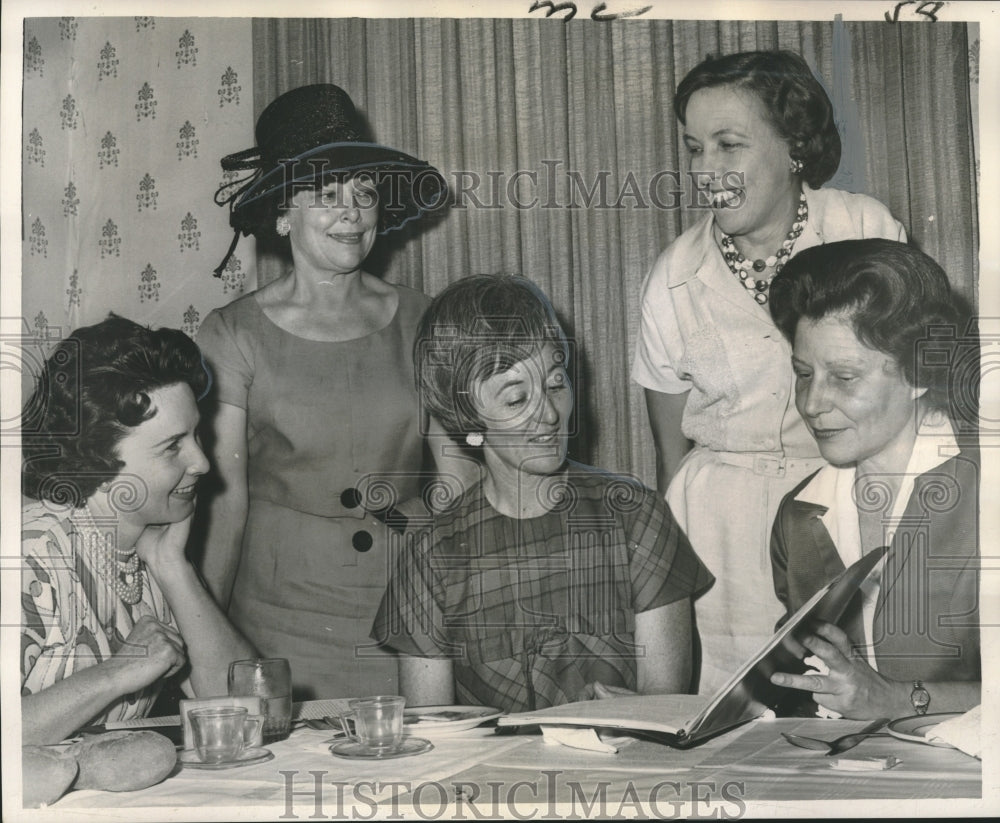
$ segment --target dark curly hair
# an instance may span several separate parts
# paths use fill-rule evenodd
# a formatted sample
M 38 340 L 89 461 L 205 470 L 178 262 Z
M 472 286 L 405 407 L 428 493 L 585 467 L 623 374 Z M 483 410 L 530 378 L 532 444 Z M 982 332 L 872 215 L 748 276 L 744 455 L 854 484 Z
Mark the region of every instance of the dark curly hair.
M 801 56 L 791 51 L 754 51 L 707 59 L 689 72 L 678 86 L 674 101 L 674 110 L 679 121 L 686 124 L 686 110 L 691 96 L 700 89 L 729 86 L 750 91 L 760 100 L 773 128 L 788 143 L 791 157 L 802 162 L 801 178 L 814 188 L 818 188 L 835 174 L 840 162 L 841 142 L 835 122 L 832 104 L 826 92 Z
M 182 383 L 189 385 L 197 398 L 203 396 L 211 381 L 197 345 L 181 331 L 167 328 L 153 330 L 113 314 L 96 325 L 79 328 L 58 344 L 47 359 L 34 392 L 25 407 L 22 422 L 23 463 L 22 470 L 23 493 L 32 498 L 62 504 L 82 505 L 102 483 L 115 479 L 124 464 L 117 456 L 117 444 L 135 427 L 154 416 L 149 394 L 158 389 Z
M 414 349 L 416 380 L 425 410 L 435 417 L 449 435 L 463 446 L 466 433 L 484 431 L 486 427 L 471 402 L 473 384 L 509 369 L 546 343 L 554 344 L 564 359 L 568 358 L 568 344 L 553 307 L 543 292 L 531 281 L 523 277 L 499 274 L 467 276 L 451 284 L 436 296 L 424 314 L 418 329 Z
M 978 341 L 966 305 L 952 290 L 945 272 L 930 256 L 906 244 L 884 239 L 866 239 L 835 242 L 806 249 L 794 256 L 771 283 L 769 303 L 771 315 L 783 335 L 793 343 L 800 319 L 817 320 L 830 315 L 841 316 L 850 323 L 859 342 L 892 358 L 909 385 L 926 389 L 925 399 L 929 406 L 946 412 L 958 423 L 974 418 L 978 405 Z

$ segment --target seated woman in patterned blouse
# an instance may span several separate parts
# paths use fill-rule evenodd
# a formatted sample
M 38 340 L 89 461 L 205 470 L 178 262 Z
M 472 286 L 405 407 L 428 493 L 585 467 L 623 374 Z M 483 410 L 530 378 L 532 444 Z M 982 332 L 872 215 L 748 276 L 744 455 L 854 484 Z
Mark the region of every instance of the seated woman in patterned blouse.
M 179 330 L 151 330 L 113 315 L 97 325 L 79 329 L 57 345 L 26 408 L 22 429 L 23 449 L 21 673 L 23 743 L 56 743 L 83 725 L 146 716 L 165 678 L 185 669 L 183 687 L 188 694 L 225 695 L 229 661 L 255 656 L 253 648 L 228 623 L 184 556 L 199 478 L 209 467 L 196 433 L 199 417 L 196 401 L 210 383 L 197 346 Z
M 373 639 L 400 652 L 400 687 L 409 702 L 418 704 L 477 703 L 515 712 L 621 692 L 664 693 L 689 691 L 692 672 L 691 598 L 712 582 L 660 497 L 635 481 L 566 460 L 574 397 L 569 375 L 569 347 L 550 302 L 532 282 L 516 276 L 469 276 L 449 286 L 432 303 L 421 322 L 415 349 L 416 380 L 428 410 L 457 442 L 467 446 L 483 467 L 483 479 L 422 529 L 410 528 L 372 629 Z

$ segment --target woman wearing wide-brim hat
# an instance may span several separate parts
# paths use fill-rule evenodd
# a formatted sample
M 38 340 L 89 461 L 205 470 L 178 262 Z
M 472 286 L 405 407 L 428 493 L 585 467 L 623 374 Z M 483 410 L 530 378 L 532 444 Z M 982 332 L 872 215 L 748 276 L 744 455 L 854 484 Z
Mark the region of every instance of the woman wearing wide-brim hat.
M 227 200 L 235 233 L 287 237 L 293 264 L 284 276 L 210 314 L 197 337 L 215 377 L 214 453 L 222 484 L 211 505 L 203 571 L 212 591 L 263 655 L 289 658 L 297 698 L 396 692 L 395 659 L 369 647 L 366 637 L 385 582 L 386 555 L 393 533 L 375 513 L 418 494 L 425 470 L 422 416 L 412 377 L 411 354 L 416 327 L 429 299 L 418 291 L 386 282 L 362 269 L 377 236 L 442 207 L 448 191 L 442 176 L 427 163 L 372 142 L 347 93 L 332 84 L 296 88 L 278 97 L 263 111 L 256 126 L 256 147 L 222 158 L 224 170 L 255 170 Z

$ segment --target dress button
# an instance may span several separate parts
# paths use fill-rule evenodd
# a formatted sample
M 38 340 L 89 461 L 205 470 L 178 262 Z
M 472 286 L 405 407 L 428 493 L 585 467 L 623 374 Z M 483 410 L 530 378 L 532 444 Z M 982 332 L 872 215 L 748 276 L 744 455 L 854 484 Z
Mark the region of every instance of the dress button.
M 359 552 L 367 552 L 373 546 L 373 539 L 371 534 L 365 530 L 358 530 L 352 537 L 352 544 L 355 550 Z
M 340 501 L 343 506 L 348 509 L 352 509 L 358 507 L 362 501 L 361 493 L 356 488 L 350 487 L 341 492 Z

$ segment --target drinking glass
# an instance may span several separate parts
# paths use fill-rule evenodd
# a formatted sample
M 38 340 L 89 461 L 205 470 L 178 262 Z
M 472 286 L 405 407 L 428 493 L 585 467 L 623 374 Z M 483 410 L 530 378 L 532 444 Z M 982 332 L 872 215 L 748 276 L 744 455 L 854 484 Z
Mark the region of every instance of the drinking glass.
M 266 744 L 286 737 L 290 731 L 292 702 L 291 697 L 291 678 L 289 662 L 283 658 L 260 658 L 235 661 L 230 665 L 228 676 L 228 692 L 230 696 L 257 696 L 262 699 L 264 720 L 262 741 Z

